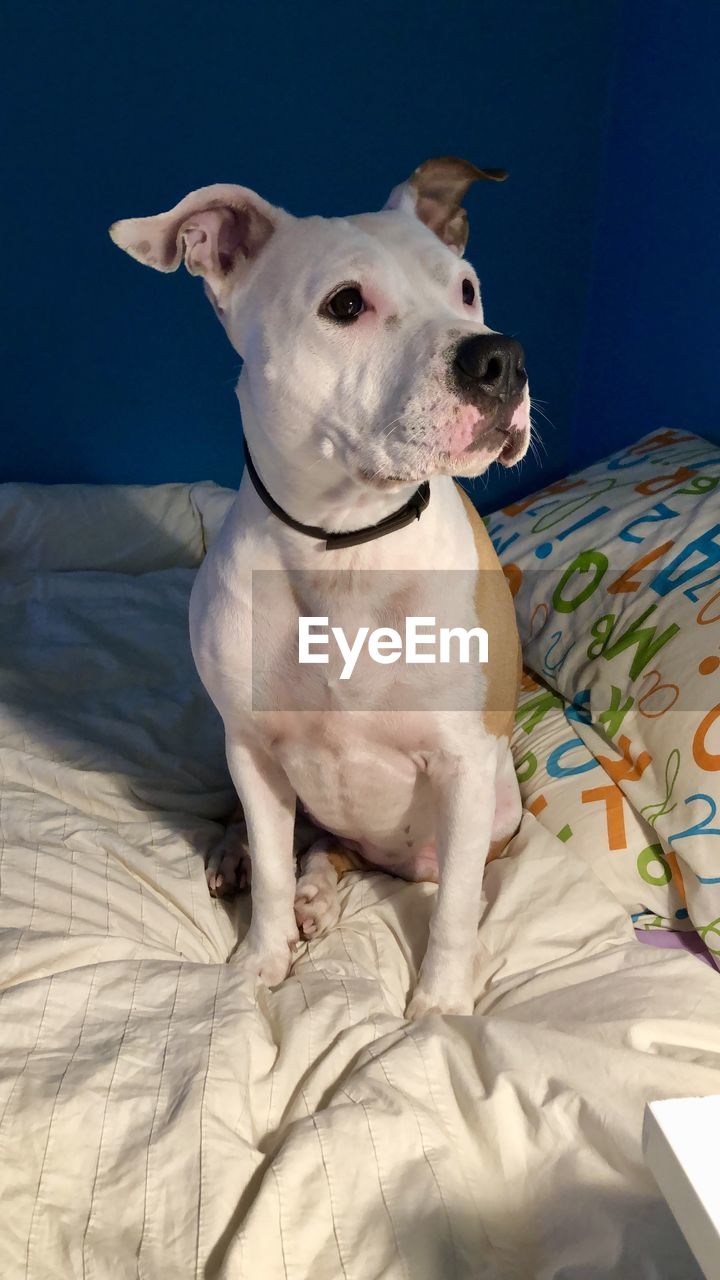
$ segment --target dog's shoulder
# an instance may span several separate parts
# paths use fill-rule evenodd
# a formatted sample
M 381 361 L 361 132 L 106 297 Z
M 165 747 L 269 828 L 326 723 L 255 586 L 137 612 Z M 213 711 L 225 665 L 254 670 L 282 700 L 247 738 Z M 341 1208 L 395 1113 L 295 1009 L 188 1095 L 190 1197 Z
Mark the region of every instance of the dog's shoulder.
M 484 570 L 500 570 L 500 564 L 483 520 L 465 489 L 455 480 L 455 489 L 460 498 L 467 519 L 472 530 L 478 561 L 478 568 Z
M 479 623 L 488 633 L 489 658 L 488 675 L 489 694 L 488 703 L 484 717 L 487 729 L 497 736 L 511 736 L 522 665 L 522 658 L 515 611 L 509 584 L 501 567 L 483 520 L 465 490 L 456 481 L 456 487 L 475 540 L 478 571 L 474 593 L 475 611 Z

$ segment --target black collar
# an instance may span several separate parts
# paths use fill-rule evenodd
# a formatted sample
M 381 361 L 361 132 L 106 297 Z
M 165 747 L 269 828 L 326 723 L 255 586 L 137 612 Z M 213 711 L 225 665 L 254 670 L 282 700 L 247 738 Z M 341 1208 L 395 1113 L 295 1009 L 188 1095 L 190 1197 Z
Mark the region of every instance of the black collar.
M 273 499 L 260 478 L 250 455 L 247 443 L 243 442 L 247 470 L 256 491 L 269 510 L 286 525 L 305 535 L 325 542 L 325 549 L 330 550 L 354 546 L 371 541 L 402 528 L 420 517 L 430 501 L 430 489 L 429 482 L 422 483 L 408 501 L 396 512 L 372 525 L 342 533 L 332 533 L 320 527 L 304 524 L 294 519 Z

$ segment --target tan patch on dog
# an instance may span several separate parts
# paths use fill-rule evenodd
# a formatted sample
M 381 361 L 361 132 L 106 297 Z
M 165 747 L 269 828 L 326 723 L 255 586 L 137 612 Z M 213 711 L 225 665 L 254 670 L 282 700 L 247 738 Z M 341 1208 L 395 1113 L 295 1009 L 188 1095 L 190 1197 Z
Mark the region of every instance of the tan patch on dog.
M 359 855 L 355 855 L 349 851 L 343 850 L 339 850 L 327 853 L 327 859 L 334 869 L 339 880 L 343 875 L 350 871 L 361 869 L 361 864 L 368 865 Z
M 515 833 L 497 840 L 491 843 L 486 862 L 489 863 L 500 856 L 508 846 Z
M 465 491 L 457 485 L 472 530 L 478 557 L 478 575 L 475 594 L 475 608 L 479 625 L 485 628 L 488 634 L 487 697 L 489 709 L 483 713 L 483 721 L 488 732 L 499 738 L 504 736 L 509 740 L 513 729 L 522 669 L 522 656 L 512 595 L 482 519 Z
M 514 725 L 522 673 L 522 653 L 511 589 L 500 565 L 483 521 L 465 491 L 458 485 L 467 516 L 472 528 L 478 557 L 478 575 L 475 596 L 475 608 L 479 623 L 488 631 L 488 649 L 487 684 L 490 709 L 482 714 L 486 730 L 498 738 L 505 737 L 509 743 Z M 488 854 L 487 863 L 501 856 L 514 834 L 492 841 Z

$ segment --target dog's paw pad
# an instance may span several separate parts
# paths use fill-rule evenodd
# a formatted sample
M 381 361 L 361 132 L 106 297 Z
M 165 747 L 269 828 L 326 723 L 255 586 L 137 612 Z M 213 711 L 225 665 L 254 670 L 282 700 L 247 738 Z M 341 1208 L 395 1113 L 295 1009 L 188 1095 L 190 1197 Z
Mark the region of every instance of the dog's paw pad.
M 340 906 L 337 891 L 336 877 L 310 872 L 301 876 L 297 883 L 294 906 L 296 921 L 303 937 L 308 940 L 318 937 L 333 927 L 338 921 L 340 914 Z
M 222 896 L 225 881 L 223 875 L 219 872 L 211 871 L 207 870 L 206 876 L 208 887 L 212 896 Z
M 209 854 L 206 865 L 206 879 L 211 896 L 218 898 L 231 898 L 247 890 L 251 882 L 251 868 L 244 827 L 239 831 L 231 827 L 216 847 Z
M 239 966 L 265 987 L 276 987 L 288 976 L 294 956 L 294 951 L 297 941 L 297 935 L 290 937 L 286 943 L 271 947 L 255 945 L 247 940 L 242 943 L 232 957 L 232 963 Z

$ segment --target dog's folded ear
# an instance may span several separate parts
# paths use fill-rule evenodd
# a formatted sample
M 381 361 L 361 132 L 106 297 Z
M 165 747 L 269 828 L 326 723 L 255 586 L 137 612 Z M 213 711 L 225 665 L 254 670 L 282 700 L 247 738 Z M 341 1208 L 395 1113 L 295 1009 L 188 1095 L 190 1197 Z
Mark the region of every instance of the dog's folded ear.
M 190 274 L 202 276 L 216 308 L 220 310 L 229 285 L 237 283 L 240 276 L 248 271 L 281 222 L 291 216 L 269 204 L 251 190 L 231 184 L 215 184 L 191 192 L 170 211 L 153 216 L 121 220 L 110 226 L 109 233 L 114 243 L 144 264 L 165 272 L 175 271 L 183 259 Z
M 462 201 L 470 185 L 477 180 L 504 181 L 508 175 L 503 169 L 481 169 L 467 161 L 453 157 L 439 157 L 428 160 L 419 166 L 407 181 L 394 188 L 385 206 L 389 209 L 401 209 L 414 214 L 460 257 L 464 252 L 468 237 L 468 219 Z

